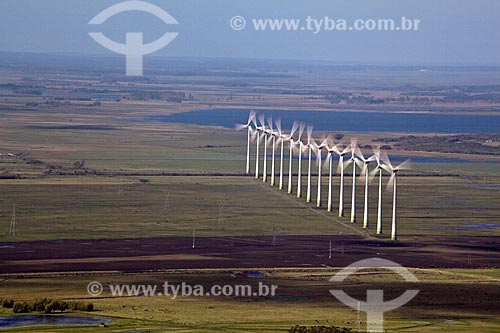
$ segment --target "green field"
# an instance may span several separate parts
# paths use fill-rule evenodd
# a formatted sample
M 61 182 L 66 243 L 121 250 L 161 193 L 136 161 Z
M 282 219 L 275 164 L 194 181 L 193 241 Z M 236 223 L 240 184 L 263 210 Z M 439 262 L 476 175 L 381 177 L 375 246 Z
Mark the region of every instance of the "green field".
M 133 330 L 155 332 L 283 332 L 295 325 L 316 326 L 320 325 L 356 328 L 366 326 L 365 316 L 337 302 L 327 291 L 338 287 L 327 281 L 338 270 L 334 269 L 308 269 L 296 270 L 264 270 L 266 277 L 258 280 L 270 285 L 278 285 L 278 296 L 259 299 L 254 297 L 182 297 L 174 299 L 165 296 L 147 297 L 112 297 L 107 291 L 98 299 L 89 298 L 85 286 L 91 281 L 101 281 L 103 285 L 123 283 L 136 284 L 144 283 L 161 285 L 165 280 L 176 284 L 181 281 L 208 286 L 215 284 L 246 284 L 255 285 L 258 281 L 249 278 L 236 279 L 229 277 L 229 272 L 216 270 L 137 274 L 129 275 L 107 274 L 54 275 L 35 277 L 25 276 L 21 279 L 14 277 L 1 283 L 3 296 L 26 300 L 41 297 L 92 301 L 97 310 L 90 315 L 104 316 L 113 320 L 107 328 L 90 327 L 40 328 L 24 328 L 2 330 L 8 332 L 126 332 Z M 420 289 L 419 295 L 403 308 L 387 313 L 384 325 L 388 331 L 401 332 L 449 332 L 496 333 L 500 322 L 495 306 L 500 285 L 500 270 L 430 270 L 412 270 L 421 282 L 411 286 Z M 378 272 L 363 271 L 350 277 L 342 288 L 355 297 L 361 300 L 366 289 L 386 288 L 392 284 L 390 296 L 406 286 L 397 278 Z M 469 293 L 471 288 L 475 290 L 474 296 Z M 3 309 L 2 313 L 6 315 L 10 312 Z
M 162 332 L 285 332 L 294 325 L 347 327 L 363 331 L 366 316 L 339 303 L 327 291 L 333 287 L 327 280 L 343 266 L 334 258 L 316 267 L 262 268 L 258 266 L 250 269 L 264 273 L 263 278 L 232 277 L 232 273 L 250 270 L 237 267 L 229 269 L 204 268 L 179 270 L 169 269 L 169 260 L 211 262 L 201 255 L 187 255 L 191 242 L 176 255 L 171 248 L 153 256 L 127 255 L 109 258 L 104 251 L 91 258 L 82 253 L 78 259 L 102 265 L 85 272 L 74 271 L 35 273 L 22 271 L 25 267 L 37 267 L 37 253 L 30 254 L 29 245 L 41 240 L 42 245 L 65 240 L 105 240 L 179 237 L 211 237 L 225 241 L 233 236 L 248 240 L 252 236 L 263 236 L 270 242 L 276 229 L 284 240 L 293 236 L 347 236 L 363 242 L 387 246 L 381 253 L 399 252 L 410 259 L 430 258 L 428 262 L 410 268 L 420 281 L 417 286 L 421 293 L 408 305 L 387 314 L 385 324 L 388 332 L 441 332 L 498 333 L 500 325 L 499 300 L 500 274 L 495 262 L 495 237 L 500 236 L 500 209 L 499 202 L 500 166 L 498 155 L 457 154 L 391 149 L 389 155 L 454 158 L 463 158 L 469 162 L 416 162 L 398 178 L 398 216 L 399 242 L 390 243 L 391 193 L 384 188 L 389 177 L 384 176 L 383 209 L 384 234 L 374 239 L 378 182 L 372 182 L 369 191 L 369 230 L 362 230 L 363 182 L 357 182 L 357 223 L 350 224 L 352 176 L 345 179 L 345 217 L 338 218 L 339 177 L 335 175 L 333 183 L 333 213 L 326 212 L 327 172 L 323 173 L 322 208 L 316 208 L 316 175 L 312 183 L 312 203 L 305 203 L 306 180 L 303 176 L 303 198 L 296 198 L 296 176 L 291 195 L 245 173 L 246 133 L 224 128 L 161 123 L 144 119 L 153 116 L 213 107 L 232 108 L 331 110 L 332 102 L 316 91 L 338 85 L 355 94 L 370 92 L 376 97 L 389 98 L 395 91 L 385 75 L 343 73 L 340 77 L 330 68 L 331 79 L 317 73 L 289 72 L 303 77 L 303 91 L 296 91 L 297 79 L 265 78 L 188 78 L 180 77 L 160 83 L 108 81 L 99 77 L 48 73 L 36 76 L 39 83 L 56 96 L 66 97 L 68 82 L 73 88 L 94 87 L 101 104 L 97 107 L 81 106 L 82 101 L 17 94 L 7 89 L 10 83 L 33 84 L 28 75 L 5 69 L 0 74 L 0 82 L 8 85 L 1 90 L 0 157 L 0 251 L 3 267 L 14 264 L 24 273 L 0 272 L 0 299 L 31 301 L 40 298 L 92 302 L 97 310 L 92 313 L 67 313 L 61 315 L 90 315 L 113 319 L 109 327 L 29 327 L 0 330 L 7 332 L 121 332 L 125 333 Z M 90 281 L 100 281 L 105 285 L 121 283 L 162 285 L 163 281 L 186 282 L 208 286 L 216 284 L 274 284 L 279 287 L 277 297 L 181 297 L 174 300 L 167 297 L 115 297 L 106 292 L 99 297 L 91 297 L 85 288 Z M 342 286 L 353 297 L 364 299 L 367 289 L 384 289 L 389 299 L 395 297 L 408 286 L 393 275 L 361 271 Z M 116 98 L 116 92 L 129 84 L 136 90 L 160 89 L 193 93 L 195 99 L 176 102 L 130 99 L 126 92 Z M 344 145 L 354 136 L 364 145 L 375 145 L 377 137 L 398 137 L 403 133 L 342 133 Z M 161 269 L 128 273 L 126 269 L 142 260 L 160 261 Z M 433 266 L 433 253 L 437 262 L 452 262 L 453 267 L 471 267 L 486 256 L 489 262 L 480 269 L 422 268 Z M 460 73 L 431 82 L 443 84 L 470 83 L 478 78 Z M 48 253 L 55 258 L 42 258 L 38 267 L 53 261 L 65 266 L 70 259 L 63 253 Z M 402 85 L 415 78 L 415 73 L 396 74 L 391 72 L 391 79 Z M 8 235 L 14 206 L 18 235 Z M 475 109 L 466 113 L 486 112 L 488 105 L 458 105 Z M 105 265 L 122 261 L 122 271 L 106 271 Z M 378 254 L 378 248 L 362 248 L 358 256 Z M 455 236 L 462 244 L 447 247 L 446 241 Z M 12 316 L 12 310 L 0 308 L 0 317 Z M 258 96 L 248 92 L 247 83 L 263 94 Z M 480 72 L 481 82 L 491 80 L 491 74 Z M 322 253 L 308 254 L 325 259 L 328 243 Z M 25 252 L 17 252 L 14 242 L 20 242 Z M 268 247 L 279 256 L 281 247 Z M 243 253 L 248 247 L 240 246 L 234 253 Z M 363 83 L 366 76 L 372 79 L 367 87 Z M 252 144 L 252 173 L 254 166 L 254 148 Z M 326 77 L 319 85 L 317 77 Z M 413 106 L 399 105 L 404 110 Z M 314 133 L 318 138 L 327 133 Z M 489 244 L 480 243 L 488 237 Z

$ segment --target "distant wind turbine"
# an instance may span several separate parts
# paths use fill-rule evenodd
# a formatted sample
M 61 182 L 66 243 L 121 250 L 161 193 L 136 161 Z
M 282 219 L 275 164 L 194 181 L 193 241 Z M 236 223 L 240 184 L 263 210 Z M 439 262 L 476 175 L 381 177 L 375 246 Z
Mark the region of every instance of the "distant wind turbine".
M 391 174 L 389 181 L 387 186 L 390 191 L 392 186 L 393 196 L 392 223 L 391 228 L 391 240 L 397 240 L 397 222 L 396 218 L 397 210 L 397 175 L 400 170 L 406 170 L 410 169 L 409 159 L 395 167 L 391 163 L 387 155 L 382 153 L 381 157 L 384 161 L 384 165 L 382 166 L 385 170 Z
M 297 141 L 299 145 L 299 151 L 298 168 L 298 172 L 297 193 L 297 198 L 300 198 L 302 195 L 302 159 L 303 143 L 301 140 L 302 135 L 305 127 L 305 123 L 300 123 L 299 130 L 299 136 Z
M 275 122 L 277 129 L 280 142 L 281 149 L 280 160 L 280 167 L 279 186 L 280 191 L 283 189 L 284 175 L 283 177 L 284 161 L 284 144 L 285 140 L 290 141 L 290 171 L 291 169 L 293 149 L 293 135 L 297 129 L 298 125 L 295 121 L 294 123 L 290 135 L 286 135 L 282 132 L 281 119 L 277 119 Z M 288 178 L 291 180 L 291 170 Z M 291 191 L 291 183 L 289 188 Z
M 321 192 L 322 180 L 321 182 L 322 174 L 322 150 L 323 148 L 327 148 L 327 139 L 326 139 L 321 142 L 320 146 L 313 142 L 312 148 L 315 150 L 317 157 L 318 169 L 317 200 L 316 205 L 317 207 L 321 207 Z
M 298 140 L 294 142 L 293 135 L 293 133 L 297 130 L 299 126 L 298 122 L 295 121 L 293 125 L 292 131 L 289 137 L 290 146 L 289 147 L 289 161 L 288 182 L 288 193 L 292 193 L 292 186 L 293 170 L 292 166 L 293 162 L 293 151 L 294 145 L 298 143 Z
M 376 160 L 375 154 L 368 158 L 364 157 L 360 149 L 358 147 L 357 154 L 359 159 L 362 164 L 361 166 L 362 170 L 360 176 L 362 180 L 364 175 L 364 179 L 365 184 L 364 201 L 363 224 L 363 229 L 367 229 L 369 225 L 368 217 L 369 203 L 369 194 L 368 196 L 370 178 L 369 171 L 369 164 Z
M 375 168 L 370 174 L 371 178 L 375 177 L 377 173 L 379 177 L 378 190 L 378 200 L 377 217 L 376 234 L 382 234 L 383 230 L 382 223 L 382 183 L 383 171 L 382 164 L 380 157 L 380 148 L 378 147 L 374 149 L 374 157 L 377 164 Z
M 270 183 L 272 187 L 273 186 L 275 185 L 275 160 L 276 140 L 277 135 L 278 137 L 278 132 L 273 130 L 273 122 L 272 117 L 269 117 L 268 120 L 270 137 L 272 140 L 272 149 L 271 170 L 271 179 Z
M 247 130 L 247 144 L 246 163 L 246 174 L 250 174 L 250 144 L 252 132 L 251 122 L 255 119 L 255 112 L 251 110 L 247 123 L 245 124 L 237 124 L 235 129 L 240 130 L 246 128 Z
M 306 201 L 309 202 L 311 201 L 311 167 L 312 157 L 313 143 L 312 136 L 313 126 L 308 124 L 307 129 L 307 144 L 306 146 L 308 150 L 308 171 L 307 186 L 307 190 Z
M 356 166 L 359 162 L 359 161 L 356 156 L 357 144 L 357 140 L 352 138 L 350 146 L 351 156 L 346 166 L 352 163 L 353 167 L 352 176 L 352 192 L 351 209 L 351 213 L 350 222 L 352 223 L 356 222 Z
M 263 133 L 264 135 L 264 146 L 263 165 L 263 182 L 266 182 L 267 180 L 267 154 L 268 140 L 268 136 L 269 130 L 265 128 L 265 122 L 263 114 L 262 116 L 262 120 L 261 122 L 264 129 Z
M 348 146 L 344 149 L 341 152 L 335 145 L 333 150 L 338 156 L 339 154 L 338 172 L 340 172 L 340 187 L 339 208 L 339 217 L 343 217 L 344 215 L 344 155 L 350 151 L 350 146 Z
M 337 152 L 338 151 L 336 147 L 335 146 L 332 148 L 328 148 L 328 153 L 327 155 L 329 172 L 328 191 L 328 198 L 327 211 L 330 212 L 332 211 L 332 181 L 333 161 L 333 154 Z
M 260 148 L 260 142 L 265 131 L 264 115 L 259 115 L 258 118 L 260 125 L 261 126 L 257 126 L 256 121 L 254 121 L 256 129 L 257 134 L 256 143 L 256 157 L 255 178 L 258 179 L 259 177 L 259 172 Z

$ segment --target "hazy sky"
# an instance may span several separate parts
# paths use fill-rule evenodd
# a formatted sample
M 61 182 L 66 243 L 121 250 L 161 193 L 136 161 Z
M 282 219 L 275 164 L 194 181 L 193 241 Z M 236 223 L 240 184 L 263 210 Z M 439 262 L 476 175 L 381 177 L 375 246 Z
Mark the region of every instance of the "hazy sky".
M 160 6 L 177 19 L 180 25 L 165 25 L 161 20 L 150 14 L 138 12 L 123 13 L 115 16 L 96 28 L 87 24 L 97 13 L 120 0 L 0 0 L 0 51 L 57 52 L 69 52 L 99 54 L 112 54 L 88 37 L 88 31 L 102 31 L 111 39 L 121 42 L 125 40 L 125 32 L 144 32 L 146 42 L 153 41 L 168 31 L 180 33 L 177 39 L 164 49 L 154 54 L 162 56 L 174 56 L 326 60 L 342 62 L 387 63 L 447 63 L 500 64 L 500 0 L 316 0 L 312 1 L 284 0 L 153 0 L 149 2 Z M 421 20 L 419 31 L 322 31 L 316 34 L 309 31 L 256 31 L 251 27 L 253 18 L 300 18 L 305 20 L 307 16 L 319 19 L 326 16 L 338 20 L 393 18 L 399 22 L 401 16 Z M 228 21 L 236 14 L 247 18 L 247 27 L 241 31 L 232 30 Z

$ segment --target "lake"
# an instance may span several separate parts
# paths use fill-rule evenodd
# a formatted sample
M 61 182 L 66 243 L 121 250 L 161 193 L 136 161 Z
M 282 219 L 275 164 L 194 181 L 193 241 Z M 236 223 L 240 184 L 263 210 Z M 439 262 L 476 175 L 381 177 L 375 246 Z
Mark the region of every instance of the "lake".
M 110 319 L 95 317 L 91 317 L 47 315 L 22 315 L 18 316 L 0 317 L 0 328 L 7 328 L 27 326 L 49 326 L 92 325 L 97 325 L 101 323 L 105 323 L 107 324 L 111 322 Z
M 499 133 L 500 125 L 500 116 L 490 115 L 429 114 L 425 113 L 352 112 L 330 111 L 266 110 L 258 112 L 275 118 L 281 117 L 284 131 L 288 131 L 294 120 L 300 120 L 314 125 L 315 130 L 340 132 L 345 131 L 383 132 L 420 133 Z M 250 109 L 214 109 L 208 110 L 194 111 L 169 115 L 162 115 L 145 118 L 146 120 L 155 121 L 224 127 L 233 129 L 236 123 L 246 123 Z

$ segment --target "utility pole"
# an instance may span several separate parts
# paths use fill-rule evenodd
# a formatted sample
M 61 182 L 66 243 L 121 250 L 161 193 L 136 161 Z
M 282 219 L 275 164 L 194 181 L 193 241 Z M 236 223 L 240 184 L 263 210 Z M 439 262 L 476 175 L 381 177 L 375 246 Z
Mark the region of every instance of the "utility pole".
M 11 220 L 9 232 L 9 235 L 14 236 L 18 235 L 18 232 L 16 220 L 16 204 L 14 203 L 12 219 Z

